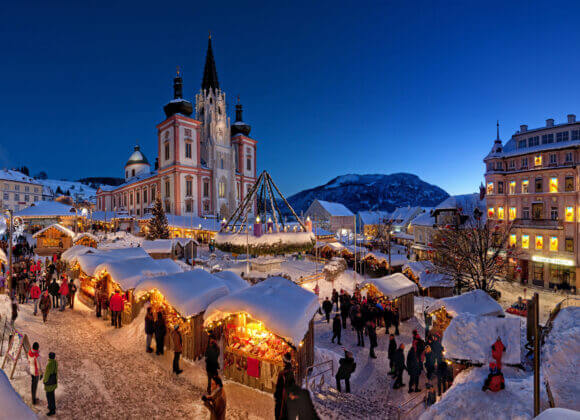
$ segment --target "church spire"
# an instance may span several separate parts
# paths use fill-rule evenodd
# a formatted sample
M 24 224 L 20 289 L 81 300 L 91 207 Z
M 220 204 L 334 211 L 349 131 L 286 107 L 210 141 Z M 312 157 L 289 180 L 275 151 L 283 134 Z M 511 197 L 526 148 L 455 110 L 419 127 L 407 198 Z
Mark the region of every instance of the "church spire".
M 219 85 L 214 57 L 213 54 L 211 39 L 211 33 L 208 39 L 208 46 L 206 55 L 206 59 L 203 77 L 202 84 L 202 90 L 219 89 Z
M 496 141 L 502 141 L 500 140 L 499 131 L 499 120 L 497 120 L 496 126 L 497 130 L 497 134 Z

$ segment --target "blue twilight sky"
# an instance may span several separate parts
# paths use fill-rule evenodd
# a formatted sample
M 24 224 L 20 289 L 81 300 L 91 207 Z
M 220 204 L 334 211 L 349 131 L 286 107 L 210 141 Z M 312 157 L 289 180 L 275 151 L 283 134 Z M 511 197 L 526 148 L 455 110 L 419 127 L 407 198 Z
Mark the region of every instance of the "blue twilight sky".
M 568 113 L 580 113 L 580 3 L 521 1 L 386 1 L 200 2 L 58 1 L 2 1 L 0 5 L 0 167 L 28 166 L 33 174 L 44 169 L 51 178 L 75 179 L 88 176 L 123 176 L 123 165 L 137 141 L 152 163 L 157 153 L 155 125 L 164 119 L 162 107 L 172 96 L 172 81 L 176 65 L 182 66 L 186 97 L 192 99 L 200 86 L 209 29 L 212 33 L 219 80 L 229 99 L 229 112 L 233 115 L 233 98 L 240 94 L 245 111 L 245 120 L 253 126 L 252 136 L 259 141 L 258 168 L 268 170 L 287 195 L 326 182 L 339 174 L 411 172 L 453 194 L 475 191 L 483 176 L 482 159 L 495 139 L 495 121 L 499 118 L 504 141 L 523 123 L 540 127 L 549 116 L 562 123 Z

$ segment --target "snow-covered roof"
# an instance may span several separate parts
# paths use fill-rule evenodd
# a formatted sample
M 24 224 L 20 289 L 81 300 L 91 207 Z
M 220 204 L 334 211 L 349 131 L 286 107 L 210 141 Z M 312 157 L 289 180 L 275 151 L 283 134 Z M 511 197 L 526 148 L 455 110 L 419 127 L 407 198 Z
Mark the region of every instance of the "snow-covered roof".
M 419 286 L 425 289 L 432 287 L 442 287 L 453 288 L 455 284 L 454 280 L 448 275 L 441 273 L 432 272 L 428 273 L 422 273 L 419 277 Z
M 176 243 L 177 242 L 170 239 L 158 239 L 154 240 L 144 240 L 141 244 L 142 248 L 148 253 L 171 253 L 172 250 Z
M 392 234 L 392 237 L 402 239 L 408 240 L 412 240 L 414 239 L 414 235 L 403 232 L 396 232 Z
M 324 201 L 322 200 L 316 200 L 331 216 L 354 216 L 354 214 L 344 205 L 340 203 Z
M 199 245 L 199 242 L 196 240 L 192 238 L 185 238 L 177 237 L 172 239 L 174 240 L 174 241 L 185 247 L 186 246 L 190 243 L 192 243 L 195 245 Z
M 84 233 L 80 233 L 75 236 L 74 241 L 75 242 L 85 237 L 86 237 L 98 243 L 99 241 L 98 237 L 88 232 L 82 232 Z
M 432 216 L 430 211 L 425 211 L 425 212 L 418 215 L 414 218 L 412 220 L 410 224 L 412 226 L 433 226 L 436 222 L 436 220 L 434 216 Z
M 89 276 L 95 276 L 97 267 L 107 261 L 122 260 L 133 258 L 150 258 L 146 252 L 140 247 L 136 247 L 132 248 L 121 248 L 106 250 L 97 249 L 87 253 L 69 258 L 69 263 L 77 262 L 84 273 Z
M 235 313 L 245 312 L 253 318 L 262 322 L 269 331 L 283 338 L 294 346 L 298 346 L 308 331 L 310 321 L 318 310 L 319 306 L 317 295 L 304 289 L 287 279 L 280 277 L 270 277 L 254 286 L 248 287 L 214 301 L 207 309 L 204 316 L 204 326 Z
M 206 310 L 209 305 L 216 300 L 224 296 L 228 295 L 229 291 L 225 283 L 213 275 L 201 269 L 194 269 L 194 270 L 162 276 L 154 277 L 146 277 L 138 283 L 134 290 L 136 294 L 149 291 L 156 288 L 176 310 L 183 316 L 190 316 L 198 314 Z
M 0 180 L 28 183 L 31 184 L 39 184 L 39 182 L 32 178 L 18 171 L 7 169 L 2 169 L 0 172 Z
M 427 312 L 430 313 L 443 307 L 453 317 L 454 317 L 462 313 L 470 313 L 476 315 L 486 315 L 493 316 L 504 315 L 504 312 L 501 306 L 490 296 L 484 291 L 478 289 L 456 296 L 443 298 L 437 300 L 427 308 Z
M 485 198 L 480 201 L 480 196 L 477 192 L 472 194 L 458 195 L 448 197 L 448 198 L 435 207 L 434 212 L 435 214 L 441 211 L 452 210 L 458 210 L 460 214 L 464 214 L 470 216 L 472 215 L 476 207 L 485 215 L 487 211 Z
M 385 220 L 390 220 L 390 213 L 386 211 L 360 211 L 358 213 L 359 219 L 362 225 L 376 225 L 381 223 Z
M 248 282 L 232 271 L 225 270 L 218 272 L 212 274 L 221 279 L 224 283 L 228 289 L 230 293 L 236 292 L 249 286 Z
M 38 417 L 34 413 L 12 386 L 8 378 L 3 370 L 0 370 L 0 411 L 1 409 L 0 417 L 7 419 L 35 420 Z
M 418 292 L 418 286 L 401 273 L 397 273 L 379 278 L 370 278 L 363 281 L 361 285 L 373 284 L 387 299 L 391 300 L 410 293 Z
M 331 248 L 335 251 L 340 251 L 346 248 L 342 243 L 338 242 L 334 241 L 336 242 L 317 242 L 315 246 L 315 248 L 323 248 L 327 246 Z
M 445 350 L 446 358 L 457 360 L 465 360 L 475 363 L 487 364 L 493 360 L 491 353 L 491 346 L 499 336 L 506 348 L 502 358 L 502 364 L 516 365 L 521 363 L 521 317 L 507 317 L 503 318 L 495 317 L 474 315 L 469 313 L 461 313 L 453 318 L 443 334 L 442 344 Z
M 159 259 L 155 260 L 156 264 L 165 272 L 169 275 L 169 274 L 173 274 L 182 272 L 184 271 L 180 265 L 173 260 L 168 258 L 164 259 Z
M 580 403 L 578 399 L 580 392 L 580 383 L 579 379 L 580 373 L 580 306 L 562 308 L 554 320 L 550 331 L 546 338 L 542 350 L 542 372 L 549 383 L 557 406 L 576 409 L 580 409 Z
M 98 273 L 105 271 L 109 274 L 114 281 L 120 285 L 123 290 L 133 289 L 140 282 L 145 278 L 150 277 L 166 275 L 166 271 L 150 257 L 149 256 L 141 258 L 135 258 L 120 260 L 112 260 L 103 262 L 96 267 L 95 272 Z
M 17 212 L 15 212 L 15 216 L 25 217 L 41 217 L 70 216 L 75 216 L 76 214 L 73 209 L 72 213 L 71 211 L 72 207 L 67 205 L 62 204 L 58 202 L 50 201 L 40 201 L 28 207 Z
M 94 253 L 99 252 L 95 248 L 89 247 L 82 245 L 75 245 L 63 252 L 60 258 L 67 262 L 70 262 L 77 257 L 89 253 Z
M 221 228 L 221 222 L 214 218 L 206 218 L 194 216 L 185 216 L 170 214 L 166 214 L 169 226 L 175 228 L 183 229 L 202 230 L 212 232 L 218 232 Z M 140 220 L 147 220 L 151 218 L 151 213 L 143 216 Z
M 57 223 L 56 223 L 42 229 L 35 233 L 35 234 L 31 237 L 36 238 L 43 234 L 47 231 L 51 229 L 56 229 L 63 233 L 64 234 L 72 238 L 76 237 L 75 236 L 75 233 L 71 230 Z
M 314 234 L 311 232 L 281 232 L 279 233 L 268 233 L 257 237 L 252 234 L 248 235 L 245 233 L 219 233 L 215 238 L 216 244 L 224 244 L 228 243 L 237 246 L 246 246 L 247 243 L 250 246 L 261 246 L 268 245 L 272 246 L 277 244 L 292 245 L 300 245 L 306 242 L 314 242 Z
M 418 206 L 413 207 L 409 206 L 407 207 L 401 207 L 397 208 L 391 213 L 390 218 L 394 226 L 404 226 L 408 225 L 415 216 L 422 212 L 422 208 Z
M 408 262 L 408 259 L 405 254 L 395 254 L 391 253 L 391 264 L 393 267 L 402 266 Z M 383 261 L 388 263 L 389 259 L 389 255 L 377 251 L 373 251 L 365 254 L 364 259 L 369 258 L 373 258 L 380 262 Z M 357 247 L 357 253 L 359 248 Z
M 540 413 L 534 420 L 580 420 L 580 411 L 564 408 L 558 407 L 553 408 L 549 408 Z
M 410 261 L 403 265 L 402 269 L 403 271 L 410 270 L 414 276 L 419 277 L 423 273 L 427 271 L 431 272 L 435 271 L 435 266 L 431 261 L 427 260 L 423 260 L 421 261 Z

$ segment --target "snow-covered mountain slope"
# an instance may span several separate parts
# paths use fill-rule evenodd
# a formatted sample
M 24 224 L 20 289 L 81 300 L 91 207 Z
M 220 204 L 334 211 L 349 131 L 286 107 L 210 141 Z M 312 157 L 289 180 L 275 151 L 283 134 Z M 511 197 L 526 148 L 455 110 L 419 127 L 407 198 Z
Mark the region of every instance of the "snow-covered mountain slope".
M 312 202 L 316 199 L 341 203 L 354 212 L 362 210 L 378 210 L 393 211 L 396 207 L 413 206 L 434 207 L 450 195 L 439 187 L 428 183 L 422 180 L 416 175 L 407 173 L 395 173 L 393 174 L 368 174 L 364 175 L 350 174 L 339 176 L 333 179 L 326 184 L 302 191 L 289 197 L 288 200 L 297 212 L 306 211 Z
M 96 189 L 75 181 L 70 181 L 50 179 L 37 179 L 36 181 L 40 183 L 44 186 L 44 195 L 55 196 L 61 195 L 56 193 L 59 187 L 63 195 L 68 191 L 71 197 L 76 201 L 83 200 L 94 201 L 96 196 Z

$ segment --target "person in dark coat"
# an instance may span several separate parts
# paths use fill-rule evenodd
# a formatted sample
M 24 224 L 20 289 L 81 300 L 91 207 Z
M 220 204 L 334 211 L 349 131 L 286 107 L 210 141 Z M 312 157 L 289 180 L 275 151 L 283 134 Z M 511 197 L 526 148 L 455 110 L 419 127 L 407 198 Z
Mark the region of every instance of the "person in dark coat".
M 337 345 L 341 345 L 341 329 L 342 331 L 341 324 L 341 320 L 340 315 L 336 314 L 333 320 L 333 324 L 332 328 L 333 330 L 333 336 L 331 341 L 333 344 L 335 339 L 338 339 Z
M 52 280 L 48 287 L 49 292 L 52 297 L 52 307 L 56 308 L 57 306 L 58 308 L 58 303 L 59 289 L 60 287 L 57 282 L 55 278 L 52 278 Z
M 328 324 L 330 321 L 330 314 L 332 310 L 333 306 L 333 303 L 328 299 L 330 298 L 326 297 L 322 304 L 322 308 L 325 314 L 326 320 Z
M 183 350 L 182 336 L 179 330 L 179 324 L 175 324 L 174 329 L 171 333 L 171 336 L 174 347 L 173 371 L 177 376 L 183 372 L 180 368 L 179 363 L 180 357 Z
M 336 309 L 338 312 L 339 308 L 339 295 L 335 288 L 334 290 L 333 288 L 332 295 L 332 303 L 335 304 L 336 304 Z
M 405 366 L 404 349 L 405 346 L 402 342 L 399 347 L 394 354 L 393 361 L 395 372 L 395 381 L 392 389 L 397 389 L 404 386 L 403 379 L 403 373 L 406 368 Z
M 294 373 L 293 372 L 291 354 L 287 352 L 283 357 L 284 366 L 283 370 L 279 373 L 277 380 L 274 394 L 275 404 L 275 420 L 288 420 L 288 391 L 295 383 Z
M 385 332 L 388 336 L 390 333 L 390 329 L 392 322 L 393 314 L 391 309 L 388 305 L 383 312 L 383 317 L 385 325 Z
M 425 348 L 425 364 L 426 374 L 427 380 L 431 380 L 433 373 L 435 370 L 435 356 L 431 348 L 428 344 Z
M 413 345 L 409 351 L 407 355 L 407 361 L 406 365 L 410 377 L 409 382 L 409 393 L 416 392 L 421 392 L 418 386 L 420 373 L 421 373 L 421 366 L 419 361 L 417 352 L 416 345 Z
M 151 348 L 151 344 L 153 336 L 155 332 L 155 323 L 152 308 L 148 306 L 147 311 L 145 318 L 145 323 L 146 345 L 146 351 L 151 354 L 154 350 Z
M 70 300 L 69 301 L 71 310 L 72 309 L 74 309 L 74 304 L 75 296 L 77 291 L 77 287 L 74 283 L 73 279 L 71 278 L 69 282 L 69 296 Z
M 397 345 L 394 334 L 390 334 L 389 338 L 388 355 L 390 370 L 390 374 L 394 376 L 395 375 L 394 362 L 395 353 L 397 350 Z
M 351 305 L 350 300 L 347 295 L 343 295 L 345 299 L 341 302 L 340 309 L 340 314 L 342 321 L 342 328 L 345 329 L 347 328 L 347 318 L 348 318 Z
M 164 355 L 164 344 L 165 336 L 167 331 L 165 321 L 162 313 L 159 311 L 157 319 L 155 323 L 155 328 L 156 350 L 156 355 Z
M 365 347 L 364 346 L 364 329 L 365 323 L 363 318 L 361 312 L 357 312 L 353 320 L 353 325 L 356 331 L 357 335 L 357 346 Z
M 288 388 L 288 418 L 294 420 L 296 419 L 301 420 L 319 420 L 320 418 L 316 412 L 309 391 L 300 387 L 296 384 L 293 385 Z
M 15 322 L 18 317 L 19 307 L 18 308 L 18 303 L 16 298 L 15 296 L 12 300 L 11 305 L 11 325 L 13 330 L 15 327 Z
M 218 374 L 219 366 L 219 360 L 220 350 L 215 337 L 211 336 L 209 342 L 208 346 L 205 352 L 205 356 L 206 372 L 208 381 L 207 388 L 207 393 L 211 393 L 211 382 L 212 378 Z
M 371 320 L 369 320 L 366 325 L 367 333 L 369 338 L 369 342 L 370 348 L 369 357 L 372 358 L 376 359 L 377 357 L 374 351 L 374 349 L 378 346 L 376 328 L 375 323 Z
M 392 321 L 393 319 L 393 324 L 395 327 L 395 335 L 398 336 L 399 334 L 399 327 L 400 319 L 399 312 L 398 308 L 395 307 L 393 310 Z
M 337 388 L 338 391 L 341 392 L 341 383 L 340 381 L 344 379 L 345 383 L 345 389 L 346 393 L 350 393 L 350 378 L 352 374 L 356 368 L 356 364 L 352 355 L 350 351 L 345 350 L 345 357 L 339 360 L 339 367 L 336 376 L 335 376 Z
M 51 299 L 49 295 L 48 290 L 46 290 L 42 293 L 39 304 L 39 308 L 42 314 L 43 318 L 43 322 L 46 323 L 47 317 L 49 312 L 51 308 Z
M 437 393 L 439 397 L 447 390 L 448 378 L 449 375 L 447 362 L 443 358 L 439 358 L 437 361 L 437 368 L 436 372 L 437 378 Z

